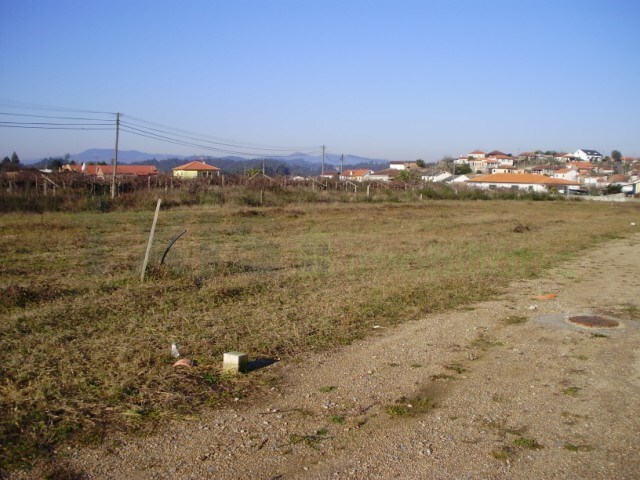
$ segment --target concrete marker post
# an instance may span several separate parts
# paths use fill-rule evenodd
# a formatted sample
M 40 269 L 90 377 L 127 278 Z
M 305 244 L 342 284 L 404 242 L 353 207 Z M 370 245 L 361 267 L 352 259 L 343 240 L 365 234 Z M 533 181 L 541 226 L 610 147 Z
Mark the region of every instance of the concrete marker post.
M 223 372 L 228 373 L 242 373 L 246 372 L 248 360 L 247 354 L 239 352 L 233 351 L 224 353 L 223 358 Z

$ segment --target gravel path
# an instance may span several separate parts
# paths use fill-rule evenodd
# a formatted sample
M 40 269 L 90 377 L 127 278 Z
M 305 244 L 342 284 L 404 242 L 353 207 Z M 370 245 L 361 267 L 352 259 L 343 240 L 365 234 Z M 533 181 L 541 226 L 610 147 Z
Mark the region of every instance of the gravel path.
M 516 478 L 640 479 L 640 358 L 637 352 L 640 338 L 640 313 L 632 306 L 640 304 L 640 235 L 613 242 L 547 274 L 544 278 L 511 285 L 497 300 L 425 318 L 388 329 L 376 329 L 369 338 L 338 349 L 272 365 L 251 375 L 277 375 L 281 380 L 275 388 L 194 420 L 177 423 L 148 438 L 114 438 L 101 447 L 63 451 L 66 469 L 97 479 L 169 478 L 173 479 L 414 478 Z M 567 324 L 560 313 L 602 313 L 621 320 L 618 329 L 593 331 Z M 534 301 L 533 296 L 556 292 L 556 299 Z M 27 478 L 35 473 L 14 475 Z

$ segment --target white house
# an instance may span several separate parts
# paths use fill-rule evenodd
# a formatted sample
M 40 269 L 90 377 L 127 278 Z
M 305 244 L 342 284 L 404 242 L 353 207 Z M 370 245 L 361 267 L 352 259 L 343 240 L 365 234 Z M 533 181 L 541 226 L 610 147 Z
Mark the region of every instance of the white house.
M 500 166 L 494 167 L 491 168 L 490 173 L 494 174 L 501 173 L 522 173 L 522 171 L 516 167 L 511 165 L 501 164 Z
M 486 158 L 489 160 L 496 160 L 500 162 L 500 164 L 513 166 L 514 164 L 514 158 L 504 154 L 494 154 L 496 155 L 491 155 Z
M 400 173 L 400 169 L 393 169 L 392 168 L 374 172 L 368 175 L 366 179 L 373 181 L 389 181 L 394 179 Z
M 553 178 L 541 175 L 531 174 L 516 174 L 504 173 L 500 174 L 486 175 L 470 179 L 466 184 L 478 188 L 491 190 L 502 189 L 513 189 L 537 192 L 547 192 L 553 190 L 563 193 L 568 193 L 569 189 L 574 189 L 579 186 L 579 182 Z
M 448 172 L 438 172 L 438 173 L 431 175 L 424 175 L 421 177 L 423 181 L 432 182 L 444 182 L 449 180 L 453 178 L 452 174 Z
M 555 178 L 573 181 L 578 183 L 580 174 L 577 170 L 569 168 L 564 168 L 555 171 L 552 176 Z
M 484 158 L 474 158 L 468 162 L 470 168 L 473 173 L 486 173 L 488 172 L 487 168 L 488 168 Z
M 467 155 L 467 158 L 472 157 L 470 158 L 479 159 L 485 158 L 486 154 L 486 153 L 478 149 L 479 150 L 475 150 Z
M 417 168 L 417 163 L 415 162 L 399 161 L 391 161 L 389 165 L 389 169 L 400 170 L 410 169 L 414 169 Z
M 602 161 L 603 157 L 600 153 L 594 150 L 583 149 L 579 149 L 571 155 L 583 161 L 589 162 L 593 162 Z
M 369 178 L 367 177 L 371 174 L 374 173 L 373 170 L 365 169 L 354 169 L 350 170 L 344 170 L 340 176 L 340 180 L 358 181 L 362 181 Z
M 459 175 L 455 177 L 453 177 L 446 183 L 464 183 L 468 181 L 471 178 L 466 175 Z

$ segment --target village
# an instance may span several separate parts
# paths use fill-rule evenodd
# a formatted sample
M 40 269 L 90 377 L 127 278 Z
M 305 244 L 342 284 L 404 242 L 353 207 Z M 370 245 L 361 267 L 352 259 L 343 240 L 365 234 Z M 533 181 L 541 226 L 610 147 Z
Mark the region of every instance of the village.
M 454 187 L 464 186 L 486 190 L 508 189 L 539 193 L 559 193 L 565 195 L 604 195 L 633 196 L 640 193 L 640 159 L 633 157 L 623 157 L 615 150 L 610 158 L 592 149 L 579 149 L 572 153 L 535 151 L 513 155 L 496 150 L 488 152 L 476 150 L 455 159 L 446 158 L 436 163 L 426 163 L 422 160 L 410 161 L 390 161 L 387 169 L 375 170 L 367 168 L 353 169 L 324 165 L 319 177 L 328 180 L 338 180 L 350 183 L 377 182 L 387 183 L 392 182 L 431 184 L 444 184 Z M 203 159 L 177 166 L 171 170 L 172 177 L 184 180 L 217 177 L 223 174 L 222 170 Z M 115 173 L 112 165 L 82 164 L 64 164 L 59 172 L 72 172 L 108 180 Z M 122 164 L 116 167 L 116 176 L 121 177 L 152 177 L 160 173 L 154 165 L 142 165 Z M 292 175 L 291 181 L 304 181 L 310 178 Z
M 640 160 L 633 157 L 610 158 L 604 156 L 596 150 L 580 149 L 573 153 L 555 152 L 525 152 L 515 156 L 495 150 L 490 152 L 475 150 L 450 161 L 444 160 L 433 166 L 427 166 L 422 162 L 406 162 L 396 161 L 390 162 L 388 169 L 380 171 L 362 170 L 347 170 L 342 173 L 326 172 L 324 176 L 337 176 L 341 179 L 353 181 L 391 181 L 397 179 L 405 180 L 414 176 L 425 182 L 452 184 L 492 190 L 501 189 L 514 189 L 535 192 L 556 192 L 565 194 L 590 195 L 602 193 L 622 193 L 626 195 L 636 195 L 640 190 Z

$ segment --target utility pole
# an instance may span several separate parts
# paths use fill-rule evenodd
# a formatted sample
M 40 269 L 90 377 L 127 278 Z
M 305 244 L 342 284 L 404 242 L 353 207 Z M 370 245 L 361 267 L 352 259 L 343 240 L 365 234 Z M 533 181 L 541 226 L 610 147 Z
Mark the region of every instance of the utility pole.
M 263 157 L 262 162 L 262 175 L 265 176 L 265 160 Z
M 326 147 L 324 144 L 322 147 L 322 161 L 321 176 L 324 177 L 324 172 L 325 172 L 324 168 L 325 162 L 325 151 Z
M 340 175 L 344 174 L 343 173 L 344 154 L 341 154 L 341 160 Z
M 113 169 L 112 176 L 111 194 L 111 198 L 114 199 L 116 194 L 116 174 L 118 155 L 119 130 L 120 124 L 120 114 L 119 111 L 116 115 L 116 133 L 115 148 Z

